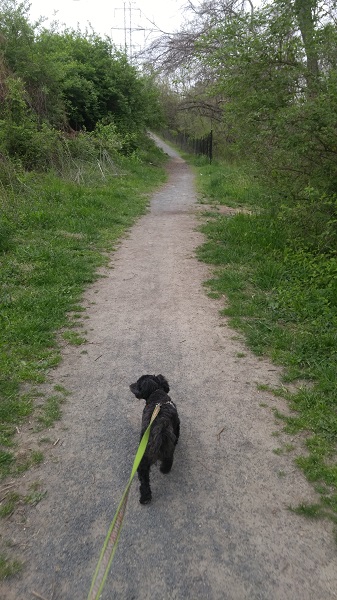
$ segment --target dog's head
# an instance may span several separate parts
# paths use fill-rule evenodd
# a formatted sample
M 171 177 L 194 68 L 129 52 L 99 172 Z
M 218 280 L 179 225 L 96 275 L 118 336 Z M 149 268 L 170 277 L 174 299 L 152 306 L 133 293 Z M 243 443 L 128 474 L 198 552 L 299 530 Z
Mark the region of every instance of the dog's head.
M 142 399 L 147 400 L 154 391 L 161 389 L 166 393 L 170 392 L 169 391 L 169 385 L 165 377 L 161 375 L 156 376 L 154 375 L 143 375 L 134 383 L 130 385 L 130 390 L 138 399 Z

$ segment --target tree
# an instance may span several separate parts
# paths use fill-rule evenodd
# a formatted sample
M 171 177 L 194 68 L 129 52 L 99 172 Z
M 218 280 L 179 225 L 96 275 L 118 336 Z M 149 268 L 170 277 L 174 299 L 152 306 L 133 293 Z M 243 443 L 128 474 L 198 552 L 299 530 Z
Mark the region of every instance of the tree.
M 51 30 L 43 28 L 42 23 L 31 24 L 29 20 L 29 6 L 27 2 L 18 3 L 14 0 L 0 0 L 0 94 L 2 101 L 0 108 L 0 153 L 23 161 L 24 167 L 33 168 L 39 165 L 45 167 L 48 154 L 53 153 L 63 134 L 73 131 L 84 131 L 93 132 L 100 124 L 113 125 L 112 129 L 129 140 L 124 148 L 131 148 L 130 142 L 131 138 L 136 142 L 137 134 L 160 120 L 159 94 L 151 77 L 143 75 L 133 66 L 129 64 L 125 55 L 112 46 L 109 40 L 101 38 L 92 32 L 83 34 L 79 31 L 69 30 L 59 31 L 56 26 Z
M 309 94 L 312 95 L 316 87 L 319 73 L 319 61 L 316 43 L 315 21 L 317 17 L 317 12 L 318 4 L 317 0 L 294 0 L 294 8 L 306 55 L 307 69 L 306 80 Z

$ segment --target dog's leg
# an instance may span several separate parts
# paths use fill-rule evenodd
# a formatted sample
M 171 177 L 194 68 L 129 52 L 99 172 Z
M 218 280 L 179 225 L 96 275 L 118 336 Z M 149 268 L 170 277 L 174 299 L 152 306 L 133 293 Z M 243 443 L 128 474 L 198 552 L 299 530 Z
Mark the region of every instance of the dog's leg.
M 138 476 L 140 483 L 140 504 L 146 504 L 151 502 L 152 496 L 150 486 L 150 465 L 147 460 L 143 459 L 138 469 Z
M 176 445 L 177 445 L 180 433 L 180 421 L 178 417 L 174 425 L 174 433 L 176 437 L 175 444 Z
M 164 458 L 161 463 L 160 470 L 163 474 L 165 474 L 169 473 L 172 467 L 173 461 L 173 454 L 172 456 Z

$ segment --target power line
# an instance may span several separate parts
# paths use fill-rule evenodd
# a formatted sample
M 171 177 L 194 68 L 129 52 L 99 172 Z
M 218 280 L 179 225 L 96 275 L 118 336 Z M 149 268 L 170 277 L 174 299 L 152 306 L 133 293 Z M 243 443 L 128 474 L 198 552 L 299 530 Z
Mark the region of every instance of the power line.
M 122 7 L 118 7 L 114 9 L 114 16 L 117 11 L 123 11 L 123 27 L 110 27 L 111 31 L 124 31 L 124 49 L 125 55 L 129 55 L 129 59 L 132 60 L 132 50 L 135 46 L 133 43 L 133 34 L 136 32 L 141 33 L 139 32 L 144 32 L 144 40 L 146 33 L 152 33 L 160 30 L 157 29 L 139 26 L 133 26 L 133 13 L 139 13 L 140 18 L 144 17 L 148 21 L 149 21 L 143 12 L 139 8 L 131 6 L 137 2 L 130 0 L 128 2 L 124 1 Z M 142 46 L 139 43 L 138 46 Z

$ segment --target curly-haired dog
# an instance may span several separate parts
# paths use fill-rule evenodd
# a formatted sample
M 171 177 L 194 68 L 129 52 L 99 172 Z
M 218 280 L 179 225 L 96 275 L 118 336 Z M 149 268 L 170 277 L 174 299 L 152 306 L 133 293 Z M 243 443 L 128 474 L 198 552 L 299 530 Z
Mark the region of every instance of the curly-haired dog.
M 173 458 L 175 447 L 178 441 L 180 429 L 180 422 L 177 411 L 176 406 L 168 395 L 169 389 L 169 384 L 163 375 L 144 375 L 139 378 L 137 382 L 130 385 L 131 392 L 139 399 L 144 399 L 146 402 L 142 417 L 141 438 L 148 426 L 153 412 L 156 405 L 160 404 L 160 411 L 153 423 L 151 427 L 149 441 L 143 458 L 138 468 L 138 475 L 140 483 L 140 503 L 145 504 L 149 503 L 152 497 L 150 485 L 150 467 L 159 460 L 161 461 L 160 471 L 165 474 L 170 472 L 173 462 Z

